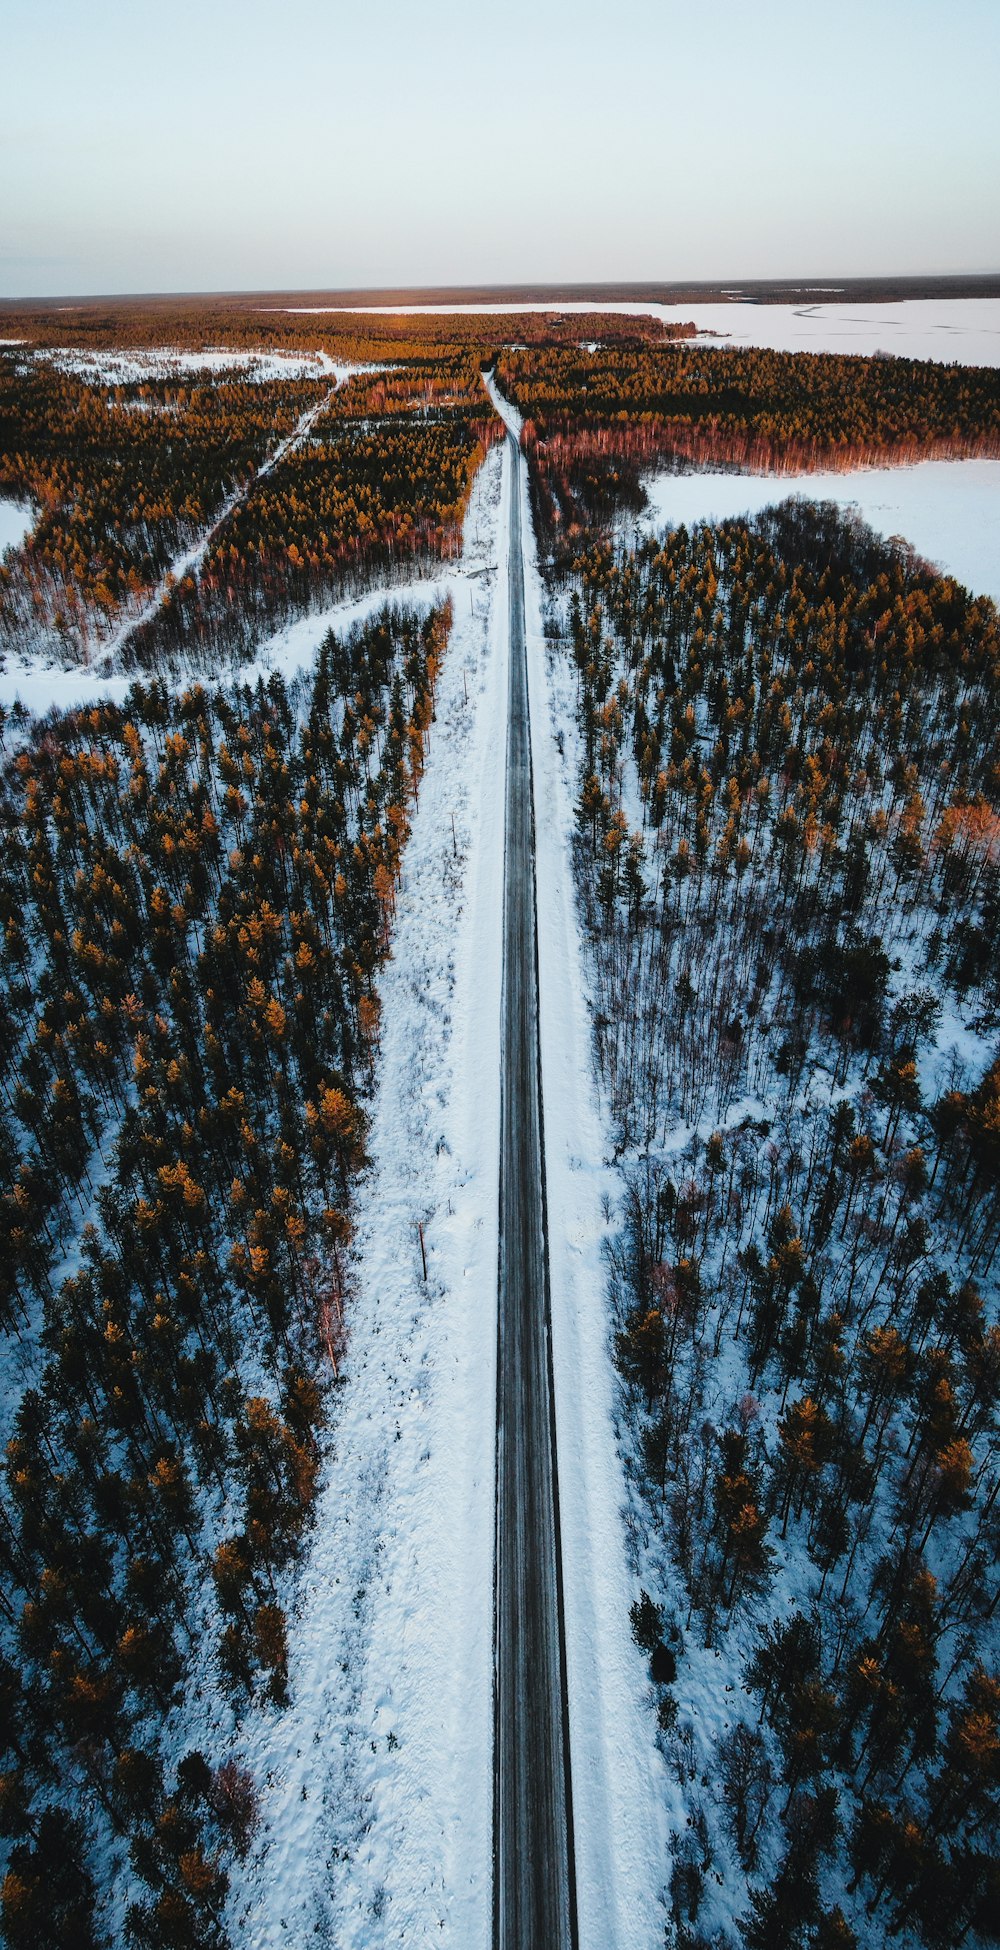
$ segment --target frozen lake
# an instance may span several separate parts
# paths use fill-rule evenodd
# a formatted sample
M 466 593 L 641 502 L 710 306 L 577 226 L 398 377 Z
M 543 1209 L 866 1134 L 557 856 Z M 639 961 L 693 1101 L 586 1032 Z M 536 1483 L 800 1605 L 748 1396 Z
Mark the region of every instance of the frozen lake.
M 559 304 L 478 304 L 447 306 L 419 305 L 391 307 L 398 314 L 442 313 L 501 314 L 510 312 L 595 313 L 658 317 L 667 323 L 694 323 L 700 332 L 721 343 L 786 350 L 874 355 L 877 351 L 915 359 L 988 366 L 1000 366 L 1000 298 L 907 300 L 888 304 L 842 303 L 817 293 L 816 303 L 768 304 L 729 302 L 675 306 L 632 301 L 616 303 L 580 300 Z M 381 307 L 291 307 L 300 314 L 381 309 Z
M 910 466 L 774 476 L 726 471 L 652 475 L 644 480 L 651 506 L 642 521 L 654 529 L 756 512 L 792 495 L 855 507 L 874 530 L 885 536 L 903 536 L 922 556 L 978 594 L 987 594 L 1000 605 L 1000 460 L 973 459 L 956 461 L 925 461 Z
M 946 300 L 938 299 L 867 305 L 820 302 L 810 305 L 763 305 L 736 303 L 688 307 L 648 307 L 668 322 L 694 321 L 701 333 L 717 335 L 722 342 L 781 350 L 872 355 L 879 351 L 907 358 L 985 366 L 1000 366 L 1000 299 Z
M 0 557 L 8 548 L 19 546 L 33 525 L 35 517 L 34 511 L 29 505 L 0 497 Z

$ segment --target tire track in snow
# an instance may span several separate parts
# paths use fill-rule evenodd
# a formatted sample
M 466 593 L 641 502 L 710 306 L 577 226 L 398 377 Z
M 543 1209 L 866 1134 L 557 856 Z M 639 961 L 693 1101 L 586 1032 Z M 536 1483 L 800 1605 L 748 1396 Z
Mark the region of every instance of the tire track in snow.
M 306 438 L 342 386 L 355 373 L 373 368 L 359 366 L 337 367 L 333 386 L 301 416 L 295 427 L 271 452 L 245 483 L 228 497 L 217 515 L 196 543 L 175 558 L 138 614 L 122 622 L 96 657 L 94 667 L 96 674 L 109 672 L 129 639 L 158 613 L 170 589 L 201 564 L 210 545 L 238 506 L 244 503 L 258 482 L 263 479 Z

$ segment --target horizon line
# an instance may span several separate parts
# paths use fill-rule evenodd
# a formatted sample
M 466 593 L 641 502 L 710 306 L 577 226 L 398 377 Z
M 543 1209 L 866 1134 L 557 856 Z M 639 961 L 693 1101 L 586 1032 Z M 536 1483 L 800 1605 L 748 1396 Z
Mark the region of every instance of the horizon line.
M 251 287 L 141 291 L 0 295 L 0 310 L 15 308 L 76 310 L 102 304 L 251 303 L 277 299 L 339 299 L 341 304 L 330 309 L 392 310 L 404 304 L 485 303 L 499 301 L 515 310 L 518 304 L 547 304 L 592 299 L 597 310 L 603 303 L 630 301 L 676 305 L 686 302 L 780 302 L 783 296 L 849 297 L 856 302 L 882 302 L 950 292 L 953 297 L 1000 296 L 1000 272 L 985 272 L 840 275 L 829 273 L 797 278 L 659 279 L 457 284 Z

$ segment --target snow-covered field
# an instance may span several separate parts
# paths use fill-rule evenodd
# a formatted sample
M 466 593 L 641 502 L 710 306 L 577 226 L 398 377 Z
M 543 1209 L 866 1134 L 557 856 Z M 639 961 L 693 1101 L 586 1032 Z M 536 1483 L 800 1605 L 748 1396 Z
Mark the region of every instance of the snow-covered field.
M 183 351 L 167 347 L 91 351 L 68 347 L 39 349 L 34 356 L 50 361 L 59 368 L 96 385 L 128 384 L 145 380 L 236 374 L 258 383 L 283 379 L 332 378 L 338 385 L 354 373 L 378 368 L 334 362 L 324 350 L 285 352 L 267 349 L 217 348 Z
M 31 507 L 24 503 L 9 499 L 0 498 L 0 558 L 7 549 L 19 547 L 33 526 L 35 515 Z
M 650 506 L 643 519 L 655 528 L 724 520 L 734 515 L 753 514 L 791 495 L 854 507 L 874 530 L 885 537 L 903 536 L 919 554 L 977 594 L 987 594 L 1000 604 L 1000 460 L 971 459 L 956 461 L 925 461 L 910 466 L 774 476 L 725 470 L 654 474 L 644 481 Z
M 737 302 L 673 306 L 653 303 L 582 300 L 558 303 L 393 306 L 384 308 L 398 314 L 495 314 L 541 312 L 655 316 L 670 324 L 693 322 L 700 333 L 724 343 L 788 350 L 872 355 L 880 351 L 909 358 L 987 366 L 1000 366 L 1000 298 L 907 300 L 892 304 L 837 303 L 818 299 L 814 305 L 757 304 Z M 380 307 L 329 307 L 293 308 L 313 315 L 339 311 L 373 311 Z

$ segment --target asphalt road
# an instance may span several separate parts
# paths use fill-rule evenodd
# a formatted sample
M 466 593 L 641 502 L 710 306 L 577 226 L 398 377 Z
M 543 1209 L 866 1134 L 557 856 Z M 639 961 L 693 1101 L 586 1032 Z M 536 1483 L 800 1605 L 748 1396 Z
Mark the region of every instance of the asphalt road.
M 494 1950 L 576 1950 L 577 1937 L 550 1330 L 539 1034 L 533 801 L 524 617 L 524 583 L 519 490 L 523 456 L 510 435 L 513 476 L 509 574 L 510 664 L 506 792 L 497 1436 L 494 1898 Z

